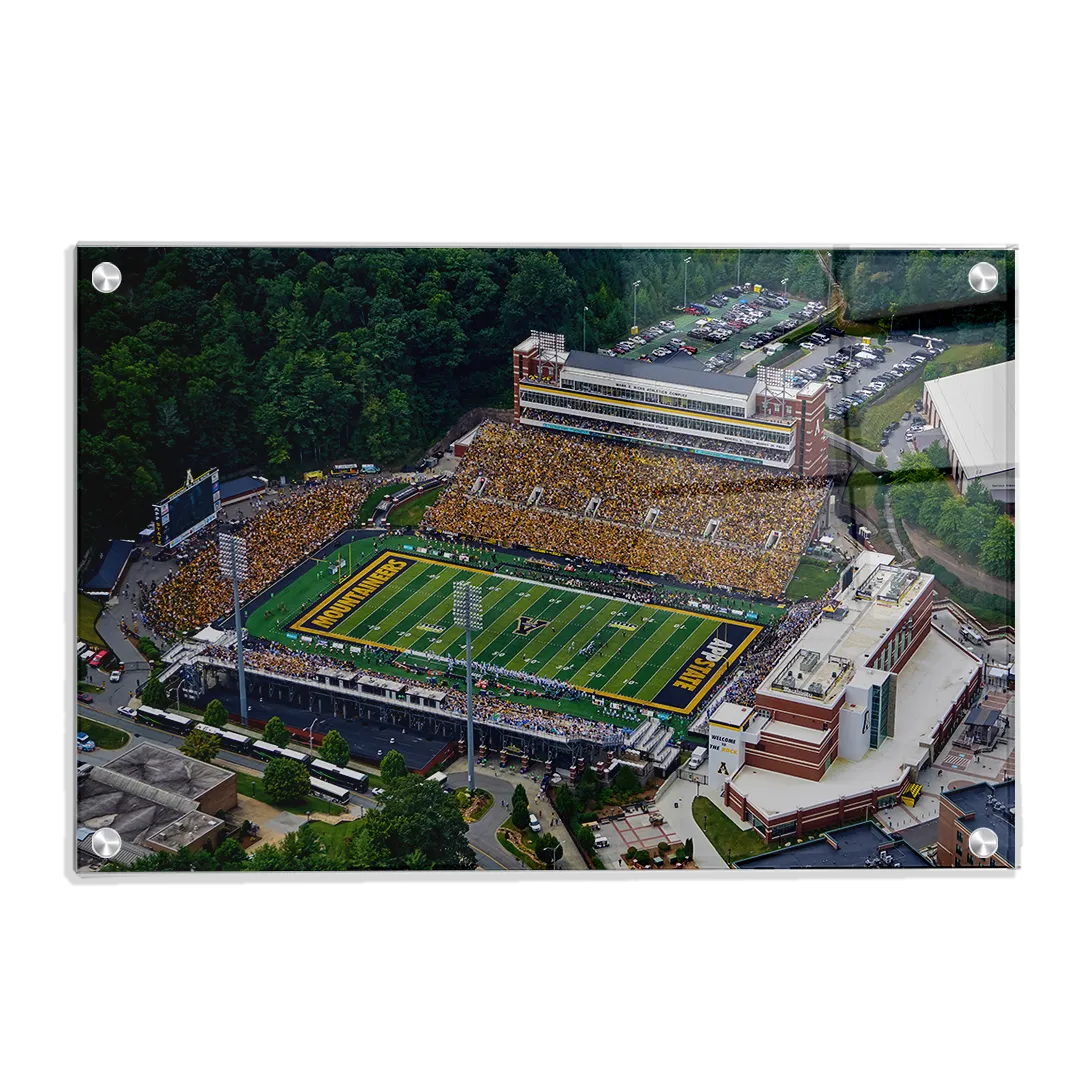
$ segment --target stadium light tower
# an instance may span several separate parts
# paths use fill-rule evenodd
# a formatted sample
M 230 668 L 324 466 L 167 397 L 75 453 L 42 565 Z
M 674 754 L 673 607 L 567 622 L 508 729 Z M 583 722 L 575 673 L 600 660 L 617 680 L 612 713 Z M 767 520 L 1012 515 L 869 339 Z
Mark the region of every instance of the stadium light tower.
M 241 721 L 244 726 L 248 726 L 248 716 L 243 656 L 243 640 L 242 619 L 239 592 L 239 582 L 247 577 L 247 562 L 246 543 L 242 537 L 227 533 L 218 533 L 219 565 L 223 576 L 231 580 L 233 597 L 235 624 Z
M 637 327 L 636 305 L 637 303 L 637 292 L 641 283 L 640 279 L 632 283 L 634 291 L 633 298 L 633 308 L 634 312 L 633 319 L 633 326 Z
M 588 306 L 584 306 L 583 311 L 583 351 L 586 351 L 586 314 L 590 310 Z
M 465 628 L 466 660 L 467 722 L 468 787 L 470 792 L 475 791 L 472 674 L 471 636 L 472 630 L 482 630 L 481 590 L 479 586 L 464 582 L 459 582 L 454 585 L 453 615 L 454 625 Z
M 688 267 L 693 256 L 687 256 L 684 260 L 684 309 L 687 305 L 687 289 Z

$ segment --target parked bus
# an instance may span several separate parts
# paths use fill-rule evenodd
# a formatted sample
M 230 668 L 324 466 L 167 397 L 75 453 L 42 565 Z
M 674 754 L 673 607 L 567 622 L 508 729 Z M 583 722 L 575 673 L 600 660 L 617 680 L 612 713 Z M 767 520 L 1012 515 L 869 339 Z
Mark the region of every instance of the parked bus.
M 347 804 L 350 799 L 350 792 L 345 788 L 331 783 L 316 776 L 311 776 L 310 781 L 313 794 L 340 804 Z
M 257 755 L 265 759 L 284 758 L 297 761 L 303 765 L 307 765 L 312 756 L 286 748 L 282 748 L 262 740 L 255 740 L 251 747 Z
M 253 740 L 252 738 L 233 732 L 221 729 L 202 723 L 196 723 L 195 729 L 220 737 L 222 749 L 242 754 L 248 754 Z
M 368 774 L 345 768 L 338 768 L 335 779 L 336 782 L 357 792 L 364 792 L 368 790 L 369 782 L 369 778 Z
M 140 720 L 176 734 L 187 735 L 194 725 L 195 720 L 147 706 L 141 706 L 138 710 L 137 715 Z

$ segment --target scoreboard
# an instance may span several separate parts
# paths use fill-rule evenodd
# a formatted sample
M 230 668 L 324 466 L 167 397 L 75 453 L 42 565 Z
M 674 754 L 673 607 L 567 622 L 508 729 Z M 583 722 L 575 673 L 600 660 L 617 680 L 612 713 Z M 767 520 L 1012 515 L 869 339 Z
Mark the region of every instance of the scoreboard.
M 155 543 L 171 549 L 215 519 L 220 509 L 219 474 L 217 469 L 210 469 L 153 507 Z

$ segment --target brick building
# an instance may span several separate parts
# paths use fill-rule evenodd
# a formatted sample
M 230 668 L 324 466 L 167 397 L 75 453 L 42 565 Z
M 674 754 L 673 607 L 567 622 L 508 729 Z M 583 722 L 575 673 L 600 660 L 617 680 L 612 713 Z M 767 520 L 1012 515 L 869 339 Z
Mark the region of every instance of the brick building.
M 778 370 L 766 376 L 747 377 L 717 374 L 697 369 L 564 349 L 562 336 L 535 332 L 513 350 L 514 420 L 520 424 L 609 438 L 632 444 L 696 454 L 709 458 L 748 464 L 798 476 L 821 476 L 828 470 L 828 451 L 824 429 L 826 386 L 815 381 L 797 389 Z
M 981 782 L 941 794 L 939 804 L 937 860 L 939 867 L 1016 867 L 1015 812 L 1015 779 L 998 783 Z M 969 844 L 971 833 L 980 828 L 990 828 L 998 836 L 998 850 L 989 859 L 979 858 L 972 854 Z
M 710 716 L 710 784 L 724 787 L 724 803 L 768 839 L 797 836 L 868 817 L 911 793 L 919 774 L 942 750 L 980 693 L 982 661 L 931 623 L 933 576 L 893 566 L 891 556 L 866 551 L 856 559 L 849 582 L 816 622 L 784 654 L 758 687 L 753 707 L 724 702 Z

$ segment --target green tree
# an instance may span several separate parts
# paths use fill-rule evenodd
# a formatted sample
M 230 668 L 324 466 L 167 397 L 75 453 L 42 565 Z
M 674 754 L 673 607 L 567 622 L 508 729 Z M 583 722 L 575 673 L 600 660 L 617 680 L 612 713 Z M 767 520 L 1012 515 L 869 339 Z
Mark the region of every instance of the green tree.
M 563 854 L 563 848 L 558 839 L 552 833 L 544 833 L 538 837 L 535 849 L 538 857 L 549 867 L 553 866 Z
M 167 697 L 164 689 L 156 677 L 151 677 L 141 692 L 141 701 L 143 705 L 153 708 L 160 709 L 164 708 L 167 704 Z
M 587 768 L 578 776 L 574 794 L 578 804 L 583 807 L 594 803 L 599 797 L 603 788 L 602 782 L 594 769 Z
M 383 758 L 380 769 L 380 777 L 383 782 L 391 782 L 409 775 L 409 771 L 402 755 L 396 750 L 390 750 Z
M 879 472 L 885 472 L 888 468 L 888 464 L 886 456 L 882 453 L 879 453 L 875 459 L 874 464 L 874 469 Z
M 693 838 L 691 837 L 685 840 L 683 847 L 687 861 L 692 861 L 694 848 L 693 843 Z
M 1000 505 L 995 502 L 983 483 L 978 477 L 969 482 L 965 495 L 966 500 L 969 506 L 984 506 L 993 510 L 995 514 L 1000 510 Z
M 944 543 L 951 546 L 958 546 L 964 517 L 967 508 L 963 497 L 951 497 L 941 505 L 937 522 L 933 529 L 936 536 Z
M 161 653 L 155 642 L 149 636 L 141 636 L 138 640 L 138 651 L 149 660 L 153 661 L 160 658 Z
M 77 678 L 79 682 L 87 680 L 88 666 L 86 660 L 81 657 L 77 657 Z
M 215 698 L 210 701 L 207 705 L 204 712 L 204 721 L 207 725 L 219 728 L 223 728 L 228 720 L 228 713 L 221 701 Z
M 275 758 L 267 763 L 263 777 L 263 788 L 269 800 L 275 804 L 294 804 L 310 794 L 311 788 L 309 775 L 299 761 L 285 758 Z
M 283 748 L 287 746 L 289 741 L 289 735 L 282 720 L 276 716 L 272 716 L 267 722 L 264 729 L 263 736 L 266 741 L 278 747 Z
M 632 771 L 624 765 L 620 765 L 613 777 L 610 787 L 611 793 L 620 799 L 626 799 L 640 793 L 641 785 Z
M 578 829 L 576 835 L 579 844 L 586 855 L 591 856 L 595 851 L 595 836 L 592 830 L 586 825 L 581 825 Z
M 244 849 L 234 837 L 229 837 L 220 843 L 214 852 L 214 859 L 218 869 L 228 869 L 232 870 L 243 869 L 248 857 Z
M 980 549 L 979 558 L 980 564 L 986 572 L 1003 579 L 1013 580 L 1015 573 L 1015 529 L 1013 521 L 1005 515 L 999 515 Z
M 969 555 L 978 556 L 994 525 L 997 515 L 995 510 L 984 503 L 969 504 L 965 508 L 959 531 L 958 546 Z
M 947 472 L 950 467 L 950 462 L 948 452 L 936 439 L 925 451 L 930 462 L 935 468 L 942 472 Z
M 475 868 L 475 857 L 468 843 L 466 823 L 454 800 L 446 798 L 438 786 L 413 773 L 398 778 L 386 792 L 382 805 L 365 814 L 353 848 L 352 859 L 354 868 L 400 870 L 413 868 L 443 870 Z
M 507 286 L 502 306 L 502 315 L 508 329 L 519 335 L 527 333 L 529 329 L 552 330 L 562 328 L 567 316 L 570 300 L 575 293 L 576 283 L 569 276 L 557 257 L 551 252 L 530 251 L 518 256 L 515 271 Z
M 559 784 L 556 789 L 554 804 L 556 811 L 563 820 L 569 823 L 573 818 L 578 808 L 577 799 L 573 791 L 565 784 Z
M 511 818 L 514 827 L 520 830 L 524 830 L 528 827 L 530 814 L 527 801 L 521 802 L 516 799 L 512 801 Z
M 203 762 L 208 762 L 218 755 L 221 745 L 220 737 L 193 727 L 184 740 L 180 747 L 181 753 Z
M 330 763 L 340 767 L 346 766 L 350 758 L 350 750 L 349 745 L 343 736 L 335 729 L 331 729 L 325 736 L 321 745 L 321 756 Z

